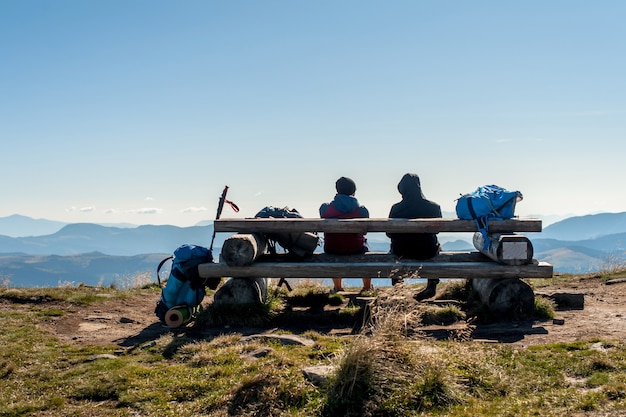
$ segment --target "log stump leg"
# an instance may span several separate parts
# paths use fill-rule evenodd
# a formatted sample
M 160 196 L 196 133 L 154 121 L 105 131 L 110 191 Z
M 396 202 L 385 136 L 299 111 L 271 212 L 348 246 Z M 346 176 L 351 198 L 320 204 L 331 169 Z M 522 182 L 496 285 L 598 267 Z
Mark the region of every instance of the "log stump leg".
M 532 262 L 534 252 L 532 244 L 526 236 L 514 234 L 489 234 L 486 239 L 480 232 L 475 232 L 473 238 L 473 244 L 476 249 L 498 263 L 509 265 L 525 265 Z
M 224 283 L 217 291 L 214 295 L 214 305 L 220 305 L 247 304 L 262 304 L 266 299 L 270 278 L 231 278 Z
M 267 240 L 264 235 L 256 232 L 251 234 L 236 234 L 226 239 L 223 244 L 220 257 L 228 266 L 248 266 L 252 264 L 256 258 L 265 252 L 267 248 Z
M 535 296 L 531 287 L 523 281 L 517 278 L 509 278 L 507 279 L 472 279 L 471 282 L 472 287 L 479 296 L 480 301 L 487 306 L 493 314 L 505 314 L 516 313 L 529 314 L 534 311 L 534 302 Z

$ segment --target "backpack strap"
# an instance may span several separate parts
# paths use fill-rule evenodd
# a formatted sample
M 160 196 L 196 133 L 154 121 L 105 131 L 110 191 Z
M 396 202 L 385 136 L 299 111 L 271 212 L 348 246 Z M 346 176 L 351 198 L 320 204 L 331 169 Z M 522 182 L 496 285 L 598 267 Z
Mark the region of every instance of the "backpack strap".
M 162 285 L 159 273 L 163 265 L 169 260 L 174 258 L 174 256 L 169 256 L 161 261 L 158 265 L 157 270 L 157 279 L 159 287 L 163 288 L 162 287 Z
M 488 216 L 483 216 L 483 217 L 476 219 L 476 222 L 478 230 L 483 236 L 484 240 L 483 251 L 484 251 L 488 250 L 490 243 L 490 239 L 488 236 Z
M 276 256 L 277 254 L 276 245 L 276 241 L 268 237 L 267 239 L 268 247 L 268 251 L 271 256 Z
M 478 225 L 478 220 L 479 220 L 473 207 L 472 198 L 467 198 L 466 201 L 467 201 L 468 209 L 470 212 L 472 218 L 476 219 Z M 480 230 L 480 225 L 479 228 Z

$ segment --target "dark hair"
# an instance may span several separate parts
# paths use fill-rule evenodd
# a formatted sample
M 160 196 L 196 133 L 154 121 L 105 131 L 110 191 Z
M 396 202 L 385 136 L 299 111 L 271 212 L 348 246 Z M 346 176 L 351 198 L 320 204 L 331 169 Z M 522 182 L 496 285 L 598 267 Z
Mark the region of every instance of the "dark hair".
M 336 182 L 336 189 L 338 194 L 352 195 L 354 194 L 356 190 L 356 186 L 355 182 L 351 179 L 347 177 L 340 177 Z

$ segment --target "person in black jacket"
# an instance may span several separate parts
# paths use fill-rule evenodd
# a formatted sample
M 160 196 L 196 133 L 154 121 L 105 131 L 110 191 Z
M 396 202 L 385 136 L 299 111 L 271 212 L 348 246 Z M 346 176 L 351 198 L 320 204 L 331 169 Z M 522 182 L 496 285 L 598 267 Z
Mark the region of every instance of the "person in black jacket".
M 440 205 L 425 198 L 422 192 L 419 176 L 412 173 L 406 173 L 398 184 L 398 190 L 402 196 L 402 200 L 391 207 L 389 218 L 402 218 L 406 219 L 423 218 L 442 218 Z M 432 258 L 440 252 L 440 246 L 436 233 L 386 233 L 391 241 L 391 252 L 399 257 L 420 260 Z M 429 279 L 426 288 L 414 296 L 415 299 L 420 300 L 433 297 L 436 292 L 436 287 L 439 281 L 438 279 Z M 392 284 L 396 284 L 402 282 L 401 278 L 392 278 Z

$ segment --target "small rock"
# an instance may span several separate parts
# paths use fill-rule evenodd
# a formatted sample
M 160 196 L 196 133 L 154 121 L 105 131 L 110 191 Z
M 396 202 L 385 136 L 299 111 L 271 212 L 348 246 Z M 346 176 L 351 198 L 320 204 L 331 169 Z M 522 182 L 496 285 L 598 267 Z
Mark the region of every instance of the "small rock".
M 601 352 L 606 352 L 607 350 L 604 346 L 602 342 L 597 342 L 593 344 L 590 347 L 591 350 L 595 350 Z
M 92 361 L 103 359 L 117 359 L 117 356 L 116 356 L 112 354 L 100 354 L 98 355 L 94 355 L 87 358 L 87 361 L 91 362 Z
M 120 323 L 125 324 L 138 324 L 139 322 L 135 320 L 125 317 L 121 317 L 119 320 Z
M 293 345 L 295 344 L 305 346 L 311 346 L 315 343 L 312 339 L 304 338 L 299 336 L 286 334 L 255 334 L 242 339 L 243 343 L 251 340 L 260 338 L 269 339 L 273 339 L 278 341 L 284 345 Z
M 255 359 L 267 356 L 268 354 L 272 352 L 272 348 L 260 348 L 241 356 L 247 359 Z
M 141 346 L 141 349 L 147 349 L 152 347 L 156 345 L 156 341 L 153 340 L 146 343 Z
M 576 293 L 554 293 L 552 294 L 548 294 L 547 297 L 553 300 L 556 304 L 558 309 L 563 310 L 584 310 L 584 294 Z
M 553 319 L 553 324 L 558 325 L 563 325 L 565 324 L 565 320 L 563 319 L 555 319 L 557 318 Z
M 335 368 L 332 366 L 314 366 L 310 367 L 304 368 L 303 367 L 302 372 L 305 378 L 314 384 L 318 386 L 324 384 L 333 373 Z

